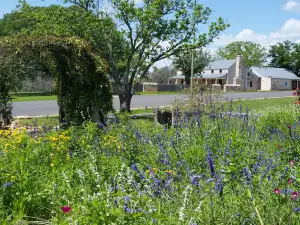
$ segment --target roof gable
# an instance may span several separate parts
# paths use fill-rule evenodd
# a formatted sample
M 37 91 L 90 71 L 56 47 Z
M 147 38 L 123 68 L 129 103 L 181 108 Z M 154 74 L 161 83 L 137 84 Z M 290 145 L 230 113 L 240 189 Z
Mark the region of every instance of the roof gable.
M 260 77 L 264 77 L 282 79 L 300 79 L 300 78 L 295 75 L 295 74 L 288 70 L 283 68 L 265 67 L 251 67 L 252 72 L 256 75 Z
M 230 60 L 220 60 L 214 61 L 210 63 L 209 64 L 209 65 L 205 67 L 205 70 L 223 69 L 229 69 L 235 62 L 236 64 L 236 60 L 234 59 Z

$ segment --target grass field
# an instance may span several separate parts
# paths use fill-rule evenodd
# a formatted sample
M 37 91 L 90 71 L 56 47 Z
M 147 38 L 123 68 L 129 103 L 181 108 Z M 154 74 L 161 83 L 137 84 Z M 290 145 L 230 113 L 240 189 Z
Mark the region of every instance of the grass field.
M 18 102 L 35 101 L 54 100 L 57 100 L 57 96 L 53 93 L 48 93 L 30 92 L 25 92 L 23 93 L 13 93 L 11 94 L 13 103 L 14 102 Z

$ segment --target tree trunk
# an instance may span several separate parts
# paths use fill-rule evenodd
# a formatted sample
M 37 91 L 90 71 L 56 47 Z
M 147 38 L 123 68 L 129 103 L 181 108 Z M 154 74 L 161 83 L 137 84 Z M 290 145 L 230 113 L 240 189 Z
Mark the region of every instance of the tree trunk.
M 131 112 L 130 106 L 131 104 L 132 95 L 131 92 L 128 91 L 127 93 L 123 93 L 119 94 L 120 106 L 120 112 Z

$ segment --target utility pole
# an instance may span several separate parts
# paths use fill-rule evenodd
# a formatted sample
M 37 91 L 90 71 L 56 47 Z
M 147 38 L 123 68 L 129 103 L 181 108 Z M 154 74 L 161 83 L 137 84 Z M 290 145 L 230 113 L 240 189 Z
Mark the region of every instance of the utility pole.
M 190 87 L 193 88 L 193 84 L 194 72 L 194 49 L 192 49 L 191 62 L 191 74 Z M 194 23 L 193 32 L 193 45 L 195 45 L 195 25 Z M 194 5 L 195 8 L 196 6 L 196 0 L 195 0 Z

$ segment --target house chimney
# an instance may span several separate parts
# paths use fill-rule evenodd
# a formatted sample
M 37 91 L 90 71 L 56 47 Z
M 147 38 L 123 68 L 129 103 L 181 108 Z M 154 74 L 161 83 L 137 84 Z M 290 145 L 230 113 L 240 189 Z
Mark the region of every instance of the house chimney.
M 237 84 L 244 85 L 242 84 L 243 82 L 242 83 L 243 76 L 242 78 L 243 72 L 243 56 L 240 54 L 238 54 L 236 58 L 236 65 L 235 76 L 233 80 L 233 84 Z

